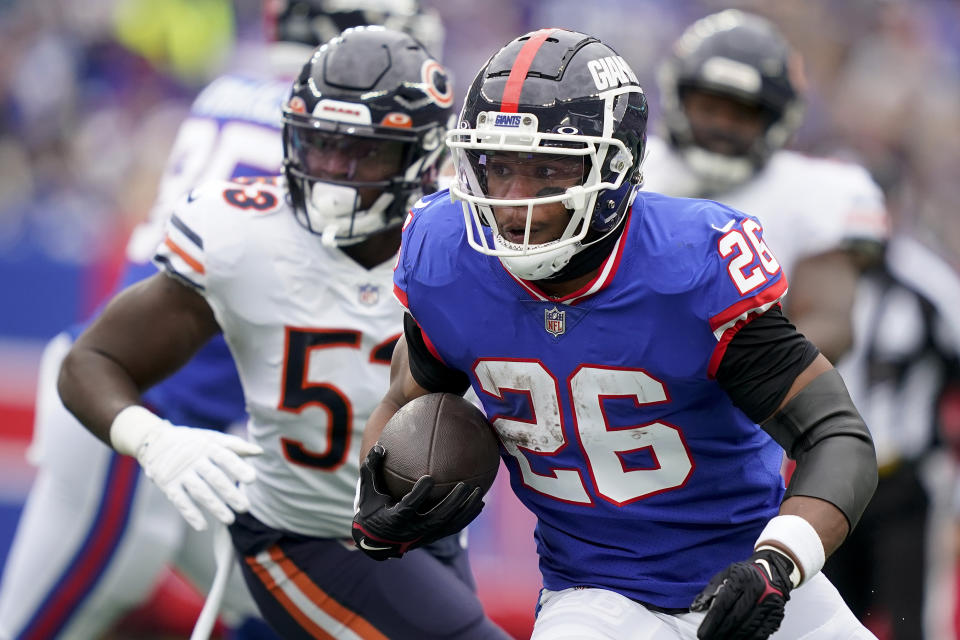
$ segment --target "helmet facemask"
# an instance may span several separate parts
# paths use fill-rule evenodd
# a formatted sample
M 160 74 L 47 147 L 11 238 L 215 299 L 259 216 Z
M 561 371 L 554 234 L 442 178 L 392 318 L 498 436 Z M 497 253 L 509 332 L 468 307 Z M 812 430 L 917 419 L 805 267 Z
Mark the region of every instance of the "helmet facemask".
M 423 195 L 435 190 L 439 163 L 444 155 L 443 132 L 449 124 L 453 95 L 447 72 L 418 42 L 407 34 L 376 26 L 350 28 L 317 49 L 292 85 L 291 94 L 283 109 L 284 168 L 294 211 L 299 222 L 312 233 L 320 234 L 327 245 L 346 246 L 358 244 L 379 233 L 400 226 L 409 209 Z
M 424 187 L 434 181 L 438 158 L 443 152 L 438 128 L 423 135 L 352 125 L 313 118 L 307 119 L 288 114 L 285 119 L 286 168 L 298 220 L 311 232 L 322 235 L 324 243 L 333 246 L 349 246 L 363 241 L 372 235 L 401 224 L 406 212 L 424 192 Z
M 577 253 L 599 241 L 617 229 L 634 191 L 639 161 L 621 138 L 614 136 L 614 128 L 630 105 L 630 94 L 643 94 L 637 85 L 608 90 L 599 96 L 603 103 L 603 127 L 601 135 L 584 135 L 574 124 L 557 126 L 551 131 L 541 131 L 536 114 L 488 111 L 477 114 L 474 129 L 465 120 L 459 129 L 447 132 L 447 145 L 451 150 L 458 180 L 451 187 L 452 197 L 461 200 L 470 247 L 484 254 L 495 256 L 517 277 L 527 280 L 547 279 L 561 271 Z M 535 228 L 535 207 L 561 203 L 570 215 L 560 235 L 547 241 L 532 236 Z M 511 229 L 499 228 L 494 208 L 526 208 L 523 224 L 510 223 Z M 496 187 L 499 172 L 525 177 L 530 193 L 503 190 Z

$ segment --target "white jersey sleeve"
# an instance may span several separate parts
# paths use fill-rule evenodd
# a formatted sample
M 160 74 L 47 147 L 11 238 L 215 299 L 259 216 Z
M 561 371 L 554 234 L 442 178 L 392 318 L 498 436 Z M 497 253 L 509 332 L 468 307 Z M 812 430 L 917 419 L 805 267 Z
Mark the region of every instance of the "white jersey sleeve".
M 206 288 L 206 258 L 203 239 L 205 232 L 204 217 L 199 213 L 203 203 L 198 203 L 200 190 L 193 190 L 177 206 L 166 222 L 162 241 L 157 248 L 153 260 L 158 267 L 202 293 Z
M 226 289 L 239 277 L 239 260 L 260 242 L 257 237 L 262 225 L 256 222 L 268 216 L 286 212 L 293 219 L 285 201 L 286 195 L 282 177 L 272 176 L 207 183 L 191 191 L 174 205 L 165 225 L 165 232 L 153 258 L 157 266 L 201 292 L 216 312 Z
M 788 276 L 797 262 L 807 257 L 850 246 L 853 241 L 884 241 L 888 232 L 888 220 L 882 192 L 863 167 L 850 163 L 804 156 L 793 152 L 781 151 L 774 155 L 765 171 L 752 183 L 732 195 L 734 205 L 756 213 L 764 222 L 769 244 L 776 252 Z
M 805 230 L 814 237 L 811 243 L 814 247 L 818 244 L 828 249 L 839 243 L 857 240 L 884 241 L 888 233 L 888 223 L 884 197 L 880 188 L 874 181 L 866 169 L 856 164 L 834 160 L 813 158 L 793 153 L 783 153 L 778 162 L 782 162 L 784 166 L 775 169 L 783 173 L 782 181 L 786 183 L 790 176 L 801 182 L 810 193 L 803 201 L 808 204 L 810 223 Z
M 812 157 L 790 151 L 777 151 L 769 160 L 762 170 L 748 181 L 724 193 L 714 194 L 710 198 L 759 218 L 765 230 L 765 238 L 789 278 L 795 264 L 806 257 L 845 247 L 856 241 L 883 241 L 889 232 L 883 193 L 864 168 L 848 162 Z M 674 148 L 659 138 L 650 138 L 644 170 L 644 189 L 680 197 L 695 197 L 700 191 L 699 181 Z
M 391 351 L 402 331 L 402 308 L 391 294 L 394 259 L 368 270 L 300 225 L 287 203 L 284 181 L 266 182 L 248 181 L 210 184 L 192 192 L 176 206 L 155 257 L 156 264 L 202 293 L 213 311 L 236 363 L 249 415 L 248 434 L 265 452 L 251 460 L 257 471 L 257 481 L 246 488 L 253 516 L 271 527 L 319 537 L 350 538 L 362 430 L 370 414 L 387 389 Z
M 164 225 L 164 234 L 153 258 L 154 263 L 161 269 L 202 293 L 206 291 L 209 270 L 205 239 L 211 236 L 219 225 L 215 218 L 223 218 L 223 203 L 217 200 L 217 195 L 226 189 L 226 183 L 212 183 L 197 188 L 190 192 L 174 206 Z

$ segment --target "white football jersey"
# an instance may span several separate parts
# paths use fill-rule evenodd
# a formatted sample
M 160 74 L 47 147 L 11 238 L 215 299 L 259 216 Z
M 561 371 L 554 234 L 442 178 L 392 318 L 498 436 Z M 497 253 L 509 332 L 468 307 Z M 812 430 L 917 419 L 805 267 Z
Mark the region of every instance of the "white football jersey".
M 198 290 L 212 307 L 235 360 L 245 394 L 250 438 L 264 449 L 264 454 L 250 459 L 257 471 L 257 480 L 246 488 L 253 515 L 271 527 L 319 537 L 350 538 L 362 427 L 388 386 L 390 355 L 402 331 L 402 308 L 392 294 L 393 260 L 367 271 L 339 249 L 323 246 L 320 236 L 308 232 L 298 223 L 287 201 L 285 181 L 272 178 L 269 183 L 212 183 L 190 193 L 175 210 L 154 262 Z
M 726 193 L 710 195 L 712 199 L 759 218 L 763 225 L 764 239 L 789 278 L 795 264 L 801 259 L 837 248 L 852 240 L 883 240 L 887 233 L 887 216 L 882 192 L 864 168 L 850 163 L 806 156 L 792 151 L 781 150 L 774 153 L 762 170 L 751 179 Z M 699 181 L 677 152 L 662 139 L 651 136 L 648 140 L 648 154 L 644 164 L 644 189 L 677 197 L 699 197 L 700 189 Z

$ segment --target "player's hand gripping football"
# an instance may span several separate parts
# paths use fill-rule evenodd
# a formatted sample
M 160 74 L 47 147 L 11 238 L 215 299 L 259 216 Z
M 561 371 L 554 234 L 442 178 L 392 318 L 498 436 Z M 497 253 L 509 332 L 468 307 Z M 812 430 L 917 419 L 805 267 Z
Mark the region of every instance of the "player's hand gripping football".
M 125 408 L 115 419 L 110 431 L 111 441 L 118 452 L 136 457 L 145 473 L 164 493 L 190 525 L 198 531 L 206 529 L 207 522 L 198 505 L 206 509 L 224 524 L 229 525 L 235 521 L 234 512 L 246 512 L 249 508 L 249 502 L 237 483 L 250 483 L 256 479 L 255 469 L 241 457 L 263 453 L 259 446 L 235 436 L 206 429 L 176 426 L 141 407 Z
M 460 531 L 479 515 L 484 504 L 481 490 L 459 483 L 434 507 L 421 511 L 434 483 L 430 476 L 421 477 L 409 492 L 399 502 L 377 488 L 377 479 L 381 473 L 385 450 L 379 443 L 372 447 L 360 469 L 358 508 L 353 524 L 353 537 L 358 547 L 374 560 L 382 560 L 402 556 L 406 551 L 419 547 Z
M 699 627 L 697 636 L 701 640 L 764 640 L 778 629 L 783 618 L 785 604 L 794 585 L 790 578 L 795 566 L 792 560 L 784 554 L 767 547 L 756 552 L 746 561 L 734 563 L 714 576 L 705 588 L 694 600 L 690 608 L 694 612 L 707 612 Z

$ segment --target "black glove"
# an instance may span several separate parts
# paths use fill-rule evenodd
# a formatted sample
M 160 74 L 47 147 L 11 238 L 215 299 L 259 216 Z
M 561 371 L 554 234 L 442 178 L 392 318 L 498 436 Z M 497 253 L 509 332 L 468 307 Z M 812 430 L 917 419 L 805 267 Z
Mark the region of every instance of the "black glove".
M 778 629 L 784 615 L 784 607 L 793 586 L 790 576 L 796 566 L 786 555 L 770 549 L 763 549 L 756 552 L 746 561 L 734 563 L 714 576 L 705 588 L 694 600 L 690 607 L 693 612 L 708 612 L 699 627 L 697 637 L 701 640 L 764 640 Z
M 435 483 L 430 476 L 424 476 L 417 481 L 409 493 L 398 502 L 378 489 L 376 483 L 386 451 L 379 443 L 372 447 L 360 469 L 359 509 L 354 519 L 352 533 L 357 546 L 373 559 L 378 560 L 401 556 L 407 551 L 459 532 L 478 516 L 484 506 L 481 490 L 459 483 L 434 507 L 423 513 L 418 512 Z

